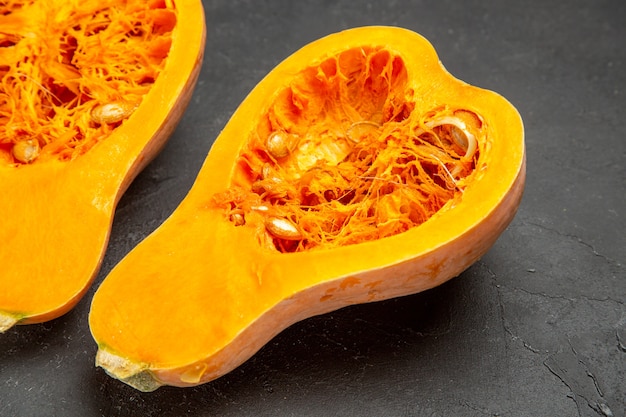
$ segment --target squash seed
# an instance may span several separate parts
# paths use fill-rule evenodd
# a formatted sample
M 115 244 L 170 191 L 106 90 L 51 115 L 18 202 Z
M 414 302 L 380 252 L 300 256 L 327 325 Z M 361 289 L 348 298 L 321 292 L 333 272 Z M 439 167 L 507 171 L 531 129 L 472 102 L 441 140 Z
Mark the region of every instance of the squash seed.
M 240 213 L 234 213 L 230 215 L 230 221 L 234 223 L 235 226 L 241 226 L 245 224 L 245 220 L 244 216 Z
M 137 106 L 127 102 L 121 101 L 116 102 L 101 104 L 94 107 L 91 111 L 91 120 L 98 124 L 113 124 L 121 121 L 129 117 L 133 113 Z
M 265 205 L 254 205 L 250 207 L 251 210 L 259 212 L 265 212 L 269 211 L 269 207 Z
M 354 143 L 359 143 L 365 137 L 374 135 L 378 134 L 380 128 L 379 124 L 374 122 L 365 120 L 353 123 L 347 130 L 346 133 L 347 138 Z
M 39 156 L 40 150 L 40 145 L 36 139 L 28 139 L 30 140 L 20 141 L 14 144 L 12 151 L 14 158 L 18 161 L 22 163 L 30 163 Z
M 302 240 L 302 235 L 294 223 L 289 220 L 285 218 L 275 217 L 268 217 L 265 222 L 265 226 L 268 232 L 275 237 L 280 239 L 289 240 Z
M 464 151 L 463 159 L 467 160 L 473 156 L 477 149 L 477 142 L 473 134 L 469 130 L 463 120 L 458 117 L 452 116 L 446 116 L 436 120 L 431 121 L 424 124 L 429 128 L 433 128 L 439 126 L 449 125 L 451 136 L 456 145 Z
M 270 178 L 270 177 L 272 174 L 272 167 L 270 166 L 271 165 L 267 163 L 263 165 L 261 172 L 261 178 L 264 179 Z
M 267 151 L 273 158 L 277 159 L 281 159 L 287 157 L 291 152 L 291 146 L 292 139 L 288 133 L 283 131 L 273 131 L 268 137 L 266 141 L 266 147 Z

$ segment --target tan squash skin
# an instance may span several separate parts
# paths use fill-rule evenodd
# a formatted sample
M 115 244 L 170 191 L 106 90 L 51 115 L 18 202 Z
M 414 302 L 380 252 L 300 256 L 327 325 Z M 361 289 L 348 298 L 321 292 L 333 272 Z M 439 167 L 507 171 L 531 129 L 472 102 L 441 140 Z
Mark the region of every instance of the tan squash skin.
M 193 386 L 218 378 L 244 362 L 273 337 L 294 322 L 352 304 L 375 301 L 418 292 L 434 287 L 459 274 L 486 253 L 512 219 L 521 200 L 525 178 L 525 158 L 523 126 L 519 114 L 511 104 L 495 93 L 470 86 L 454 78 L 443 69 L 431 45 L 418 34 L 397 28 L 369 27 L 341 32 L 312 43 L 285 60 L 260 83 L 242 104 L 216 141 L 189 194 L 167 221 L 117 265 L 95 293 L 90 314 L 91 331 L 99 347 L 96 362 L 111 375 L 143 391 L 151 391 L 162 385 Z M 268 251 L 258 244 L 252 228 L 234 226 L 221 212 L 210 205 L 210 196 L 227 188 L 232 176 L 232 166 L 247 135 L 263 112 L 275 91 L 285 85 L 290 75 L 329 56 L 363 45 L 380 45 L 401 55 L 406 64 L 411 82 L 426 108 L 443 103 L 456 104 L 481 114 L 489 130 L 489 143 L 481 144 L 481 157 L 486 166 L 479 179 L 467 187 L 460 202 L 453 208 L 445 208 L 421 226 L 388 238 L 336 248 L 286 254 Z
M 0 166 L 0 211 L 5 214 L 0 227 L 0 239 L 3 243 L 0 253 L 0 333 L 17 324 L 38 323 L 58 317 L 71 309 L 85 293 L 98 271 L 106 248 L 115 207 L 121 196 L 135 177 L 160 150 L 178 123 L 189 101 L 200 70 L 205 40 L 205 25 L 201 2 L 194 0 L 177 0 L 179 24 L 174 30 L 172 45 L 166 66 L 140 106 L 113 134 L 85 154 L 69 162 L 54 160 L 17 167 Z

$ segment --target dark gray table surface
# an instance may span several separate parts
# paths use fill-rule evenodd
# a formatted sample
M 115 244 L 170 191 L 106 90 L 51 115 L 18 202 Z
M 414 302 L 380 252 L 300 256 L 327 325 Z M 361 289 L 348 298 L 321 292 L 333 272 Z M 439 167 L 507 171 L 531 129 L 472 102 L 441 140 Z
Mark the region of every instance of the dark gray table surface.
M 94 286 L 73 311 L 50 323 L 15 328 L 0 336 L 0 416 L 585 416 L 625 416 L 626 400 L 626 51 L 626 1 L 400 1 L 204 1 L 208 31 L 206 56 L 195 94 L 185 116 L 162 153 L 138 176 L 118 205 L 107 255 Z M 503 94 L 518 108 L 525 122 L 528 163 L 527 188 L 518 215 L 490 252 L 456 279 L 425 293 L 376 303 L 354 306 L 298 323 L 281 333 L 245 364 L 224 377 L 198 387 L 183 389 L 167 387 L 143 394 L 111 378 L 93 364 L 96 347 L 90 335 L 87 320 L 90 301 L 97 286 L 116 263 L 175 209 L 190 187 L 212 143 L 240 102 L 273 66 L 306 43 L 341 29 L 372 24 L 398 25 L 421 33 L 433 43 L 445 67 L 459 79 Z

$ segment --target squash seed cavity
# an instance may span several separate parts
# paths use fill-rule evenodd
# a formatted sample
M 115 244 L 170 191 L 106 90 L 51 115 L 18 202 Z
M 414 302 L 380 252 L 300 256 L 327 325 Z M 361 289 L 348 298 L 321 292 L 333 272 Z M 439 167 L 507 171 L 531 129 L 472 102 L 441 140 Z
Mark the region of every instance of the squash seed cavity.
M 480 163 L 480 148 L 486 141 L 485 124 L 480 115 L 466 109 L 449 106 L 421 109 L 408 81 L 410 76 L 401 58 L 382 48 L 365 47 L 345 51 L 315 67 L 306 68 L 292 80 L 289 86 L 279 92 L 241 152 L 236 166 L 238 182 L 212 198 L 213 204 L 223 210 L 234 225 L 250 227 L 271 237 L 256 239 L 263 245 L 280 252 L 297 252 L 349 245 L 392 236 L 418 226 L 462 196 L 464 189 L 473 179 Z M 261 225 L 248 222 L 246 214 L 255 211 L 255 218 L 265 219 Z
M 141 99 L 151 88 L 164 68 L 177 18 L 175 1 L 114 0 L 71 2 L 64 0 L 13 0 L 8 2 L 0 2 L 0 15 L 2 22 L 0 42 L 0 160 L 11 166 L 34 163 L 53 158 L 65 161 L 78 157 L 106 138 L 130 116 Z

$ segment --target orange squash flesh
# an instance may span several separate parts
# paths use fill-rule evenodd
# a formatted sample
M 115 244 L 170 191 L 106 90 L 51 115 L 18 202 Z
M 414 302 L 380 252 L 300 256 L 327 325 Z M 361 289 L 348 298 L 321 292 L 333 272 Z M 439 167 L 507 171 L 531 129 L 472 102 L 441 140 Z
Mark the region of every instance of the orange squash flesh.
M 77 2 L 39 0 L 35 1 L 11 1 L 0 7 L 13 7 L 13 12 L 0 15 L 0 22 L 9 32 L 1 32 L 0 55 L 8 60 L 0 61 L 0 209 L 4 214 L 0 229 L 0 265 L 0 333 L 17 324 L 37 323 L 55 318 L 69 311 L 82 297 L 97 273 L 105 251 L 116 204 L 132 180 L 160 150 L 174 129 L 189 101 L 200 69 L 204 49 L 205 27 L 201 2 L 196 0 L 122 2 L 89 0 Z M 130 43 L 140 56 L 139 61 L 164 62 L 156 74 L 147 72 L 134 81 L 134 73 L 145 70 L 141 63 L 118 69 L 110 60 L 118 47 L 114 43 L 98 44 L 98 39 L 113 30 L 114 25 L 130 23 L 135 16 L 142 25 L 149 21 L 153 26 L 125 29 L 123 44 Z M 73 58 L 59 52 L 59 60 L 41 53 L 59 47 L 59 39 L 70 39 Z M 116 116 L 115 108 L 102 111 L 105 104 L 117 105 L 129 97 L 137 101 Z M 37 148 L 33 158 L 25 158 L 15 149 L 25 143 L 33 143 Z M 126 86 L 120 78 L 126 70 L 131 83 Z M 78 54 L 84 54 L 89 60 L 80 64 Z M 151 38 L 147 34 L 149 30 L 160 33 Z M 143 32 L 142 42 L 135 34 Z
M 463 83 L 445 71 L 428 41 L 412 31 L 388 27 L 363 27 L 334 34 L 307 45 L 277 66 L 247 97 L 216 140 L 190 192 L 171 216 L 113 269 L 96 292 L 90 310 L 90 328 L 99 348 L 96 362 L 111 375 L 145 392 L 163 385 L 192 386 L 218 378 L 244 362 L 279 332 L 297 321 L 353 304 L 375 301 L 427 290 L 459 274 L 486 253 L 513 218 L 521 199 L 525 180 L 524 126 L 516 109 L 500 95 Z M 374 135 L 378 142 L 359 151 L 364 155 L 382 142 L 389 143 L 408 131 L 419 152 L 436 140 L 426 134 L 426 143 L 418 139 L 427 123 L 413 122 L 413 115 L 432 114 L 433 109 L 457 109 L 472 115 L 466 128 L 477 141 L 476 151 L 461 150 L 445 164 L 424 163 L 430 174 L 398 174 L 374 194 L 352 192 L 352 201 L 371 208 L 365 211 L 382 230 L 387 224 L 408 222 L 418 202 L 391 198 L 397 190 L 416 190 L 426 181 L 454 191 L 427 219 L 383 236 L 359 223 L 345 234 L 358 237 L 337 243 L 335 228 L 320 232 L 314 225 L 301 223 L 309 213 L 335 220 L 346 203 L 345 198 L 336 205 L 337 195 L 317 207 L 304 195 L 316 187 L 338 185 L 340 180 L 325 182 L 316 173 L 350 168 L 350 145 L 341 134 L 322 139 L 333 123 L 349 128 L 364 120 L 384 130 Z M 336 94 L 337 100 L 360 105 L 356 120 L 340 119 L 352 110 L 337 110 L 337 105 L 328 99 L 322 112 L 316 106 L 322 87 L 303 91 L 297 79 L 313 72 L 317 80 L 327 79 L 326 63 L 338 57 L 368 55 L 367 51 L 382 51 L 407 74 L 400 88 L 389 88 L 396 76 L 382 71 L 383 88 L 372 88 L 373 78 L 348 94 Z M 274 130 L 298 135 L 298 143 L 285 152 L 266 140 Z M 288 184 L 259 187 L 268 164 L 288 176 Z M 384 163 L 375 178 L 369 171 L 350 178 L 357 190 L 373 186 L 385 172 Z M 461 177 L 445 181 L 447 174 L 462 175 L 455 168 L 466 152 L 472 153 L 470 167 Z M 364 67 L 347 63 L 344 86 L 359 78 Z M 291 188 L 305 178 L 315 179 L 299 190 L 295 197 Z M 412 164 L 413 157 L 393 159 L 398 168 Z M 317 236 L 331 237 L 312 246 L 305 246 Z M 291 225 L 270 224 L 275 215 Z M 395 110 L 381 117 L 373 110 Z M 447 157 L 431 148 L 430 156 Z M 327 127 L 319 128 L 324 121 L 332 119 Z M 307 131 L 314 133 L 310 146 Z

